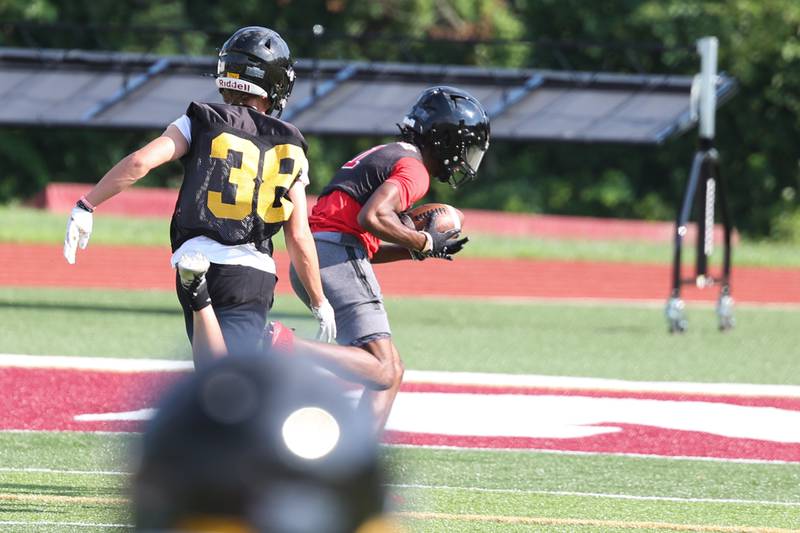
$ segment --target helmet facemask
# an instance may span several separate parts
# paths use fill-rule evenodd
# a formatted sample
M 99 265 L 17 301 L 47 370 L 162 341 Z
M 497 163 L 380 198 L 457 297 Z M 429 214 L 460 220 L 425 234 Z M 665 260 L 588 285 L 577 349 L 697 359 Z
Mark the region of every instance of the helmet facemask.
M 402 138 L 412 142 L 420 148 L 431 176 L 455 188 L 463 183 L 476 179 L 478 170 L 489 144 L 490 131 L 489 118 L 480 103 L 472 96 L 460 89 L 445 86 L 431 87 L 422 93 L 400 126 Z
M 434 174 L 439 181 L 450 184 L 454 189 L 465 183 L 476 179 L 478 170 L 489 145 L 488 141 L 485 136 L 470 127 L 465 126 L 462 121 L 454 130 L 440 132 L 435 129 L 431 131 L 431 145 L 433 154 L 439 165 Z

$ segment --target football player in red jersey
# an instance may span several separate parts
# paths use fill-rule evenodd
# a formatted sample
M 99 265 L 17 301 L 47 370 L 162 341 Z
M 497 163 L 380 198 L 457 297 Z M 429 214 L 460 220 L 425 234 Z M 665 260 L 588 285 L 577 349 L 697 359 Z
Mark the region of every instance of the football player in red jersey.
M 317 355 L 377 386 L 365 393 L 362 402 L 363 408 L 371 408 L 380 427 L 385 423 L 402 380 L 404 367 L 391 337 L 391 332 L 380 289 L 371 264 L 406 259 L 422 259 L 433 257 L 449 259 L 463 247 L 468 239 L 459 237 L 457 230 L 438 232 L 433 217 L 423 232 L 404 226 L 399 216 L 427 193 L 431 176 L 454 187 L 475 178 L 482 159 L 489 145 L 490 129 L 488 116 L 479 101 L 467 92 L 453 87 L 440 86 L 427 89 L 420 96 L 401 124 L 401 141 L 373 147 L 341 166 L 322 193 L 309 218 L 317 248 L 324 291 L 334 308 L 337 326 L 337 342 L 347 349 L 329 350 Z M 290 275 L 294 290 L 308 306 L 311 302 L 296 269 Z
M 317 255 L 307 218 L 305 187 L 308 183 L 307 145 L 300 131 L 270 114 L 280 115 L 291 93 L 295 77 L 289 48 L 280 36 L 270 29 L 255 26 L 238 29 L 220 49 L 216 83 L 225 104 L 191 103 L 185 114 L 169 125 L 162 135 L 118 162 L 89 193 L 80 199 L 69 217 L 64 246 L 65 259 L 72 265 L 77 248 L 85 248 L 92 230 L 92 213 L 98 205 L 132 185 L 155 167 L 182 158 L 185 174 L 171 223 L 172 266 L 184 255 L 201 254 L 212 261 L 206 277 L 209 291 L 226 345 L 233 351 L 251 352 L 262 340 L 276 281 L 271 237 L 283 227 L 290 259 L 310 299 L 312 312 L 320 322 L 320 337 L 329 340 L 335 336 L 334 310 L 325 297 L 320 280 Z M 176 287 L 184 313 L 188 337 L 193 338 L 192 302 L 180 277 L 176 275 Z

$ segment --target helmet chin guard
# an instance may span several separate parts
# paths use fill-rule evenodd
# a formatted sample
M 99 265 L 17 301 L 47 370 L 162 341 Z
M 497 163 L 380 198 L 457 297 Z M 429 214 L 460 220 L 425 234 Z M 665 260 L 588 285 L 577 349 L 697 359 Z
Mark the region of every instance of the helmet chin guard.
M 434 177 L 440 181 L 449 183 L 455 188 L 463 183 L 476 179 L 478 170 L 484 156 L 489 147 L 490 127 L 488 115 L 478 100 L 470 94 L 460 89 L 446 86 L 436 86 L 425 90 L 419 97 L 399 126 L 403 138 L 419 146 L 428 164 L 433 167 L 429 169 Z
M 219 52 L 216 78 L 216 84 L 219 89 L 233 90 L 268 98 L 271 103 L 266 113 L 279 117 L 286 105 L 293 88 L 295 74 L 289 47 L 276 31 L 258 26 L 251 26 L 239 29 L 225 42 Z

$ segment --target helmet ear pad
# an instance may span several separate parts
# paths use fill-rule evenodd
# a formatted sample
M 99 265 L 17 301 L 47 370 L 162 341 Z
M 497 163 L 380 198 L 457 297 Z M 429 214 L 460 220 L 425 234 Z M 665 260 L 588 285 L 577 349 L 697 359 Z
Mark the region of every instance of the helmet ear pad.
M 431 176 L 442 182 L 448 182 L 449 178 L 449 170 L 443 163 L 443 159 L 441 151 L 441 143 L 433 136 L 429 134 L 432 133 L 427 131 L 425 135 L 414 133 L 411 142 L 419 148 L 422 156 L 424 165 L 428 170 Z

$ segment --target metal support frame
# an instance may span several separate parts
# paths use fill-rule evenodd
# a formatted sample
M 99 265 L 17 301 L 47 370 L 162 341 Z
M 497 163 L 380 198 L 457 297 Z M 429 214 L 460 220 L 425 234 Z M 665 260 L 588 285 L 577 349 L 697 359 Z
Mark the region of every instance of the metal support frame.
M 681 285 L 694 283 L 699 289 L 720 284 L 720 294 L 717 306 L 718 324 L 720 331 L 726 331 L 734 326 L 733 309 L 733 300 L 730 294 L 732 221 L 728 201 L 727 184 L 720 171 L 718 151 L 714 148 L 717 72 L 717 39 L 711 36 L 698 40 L 698 50 L 702 59 L 701 74 L 697 76 L 692 100 L 696 103 L 695 113 L 700 122 L 700 135 L 698 149 L 694 157 L 687 186 L 676 222 L 673 260 L 671 293 L 666 306 L 666 314 L 670 333 L 683 332 L 689 327 L 684 311 L 685 305 L 681 298 Z M 681 272 L 682 245 L 693 209 L 697 219 L 696 261 L 694 278 L 682 279 Z M 714 208 L 719 202 L 724 232 L 722 269 L 720 277 L 710 276 L 708 260 L 714 249 Z
M 291 121 L 334 90 L 343 83 L 353 77 L 361 68 L 361 64 L 357 63 L 352 63 L 343 67 L 336 73 L 332 79 L 322 84 L 307 97 L 296 106 L 289 109 L 283 115 L 282 120 Z
M 165 70 L 170 66 L 171 62 L 169 58 L 165 57 L 158 60 L 154 63 L 143 73 L 130 80 L 126 83 L 114 94 L 109 98 L 99 103 L 90 109 L 83 115 L 82 120 L 87 122 L 98 116 L 110 108 L 124 99 L 134 91 Z
M 528 78 L 522 86 L 516 88 L 509 92 L 505 98 L 487 113 L 492 120 L 502 114 L 511 107 L 523 99 L 526 95 L 542 86 L 546 80 L 542 75 L 537 73 Z

